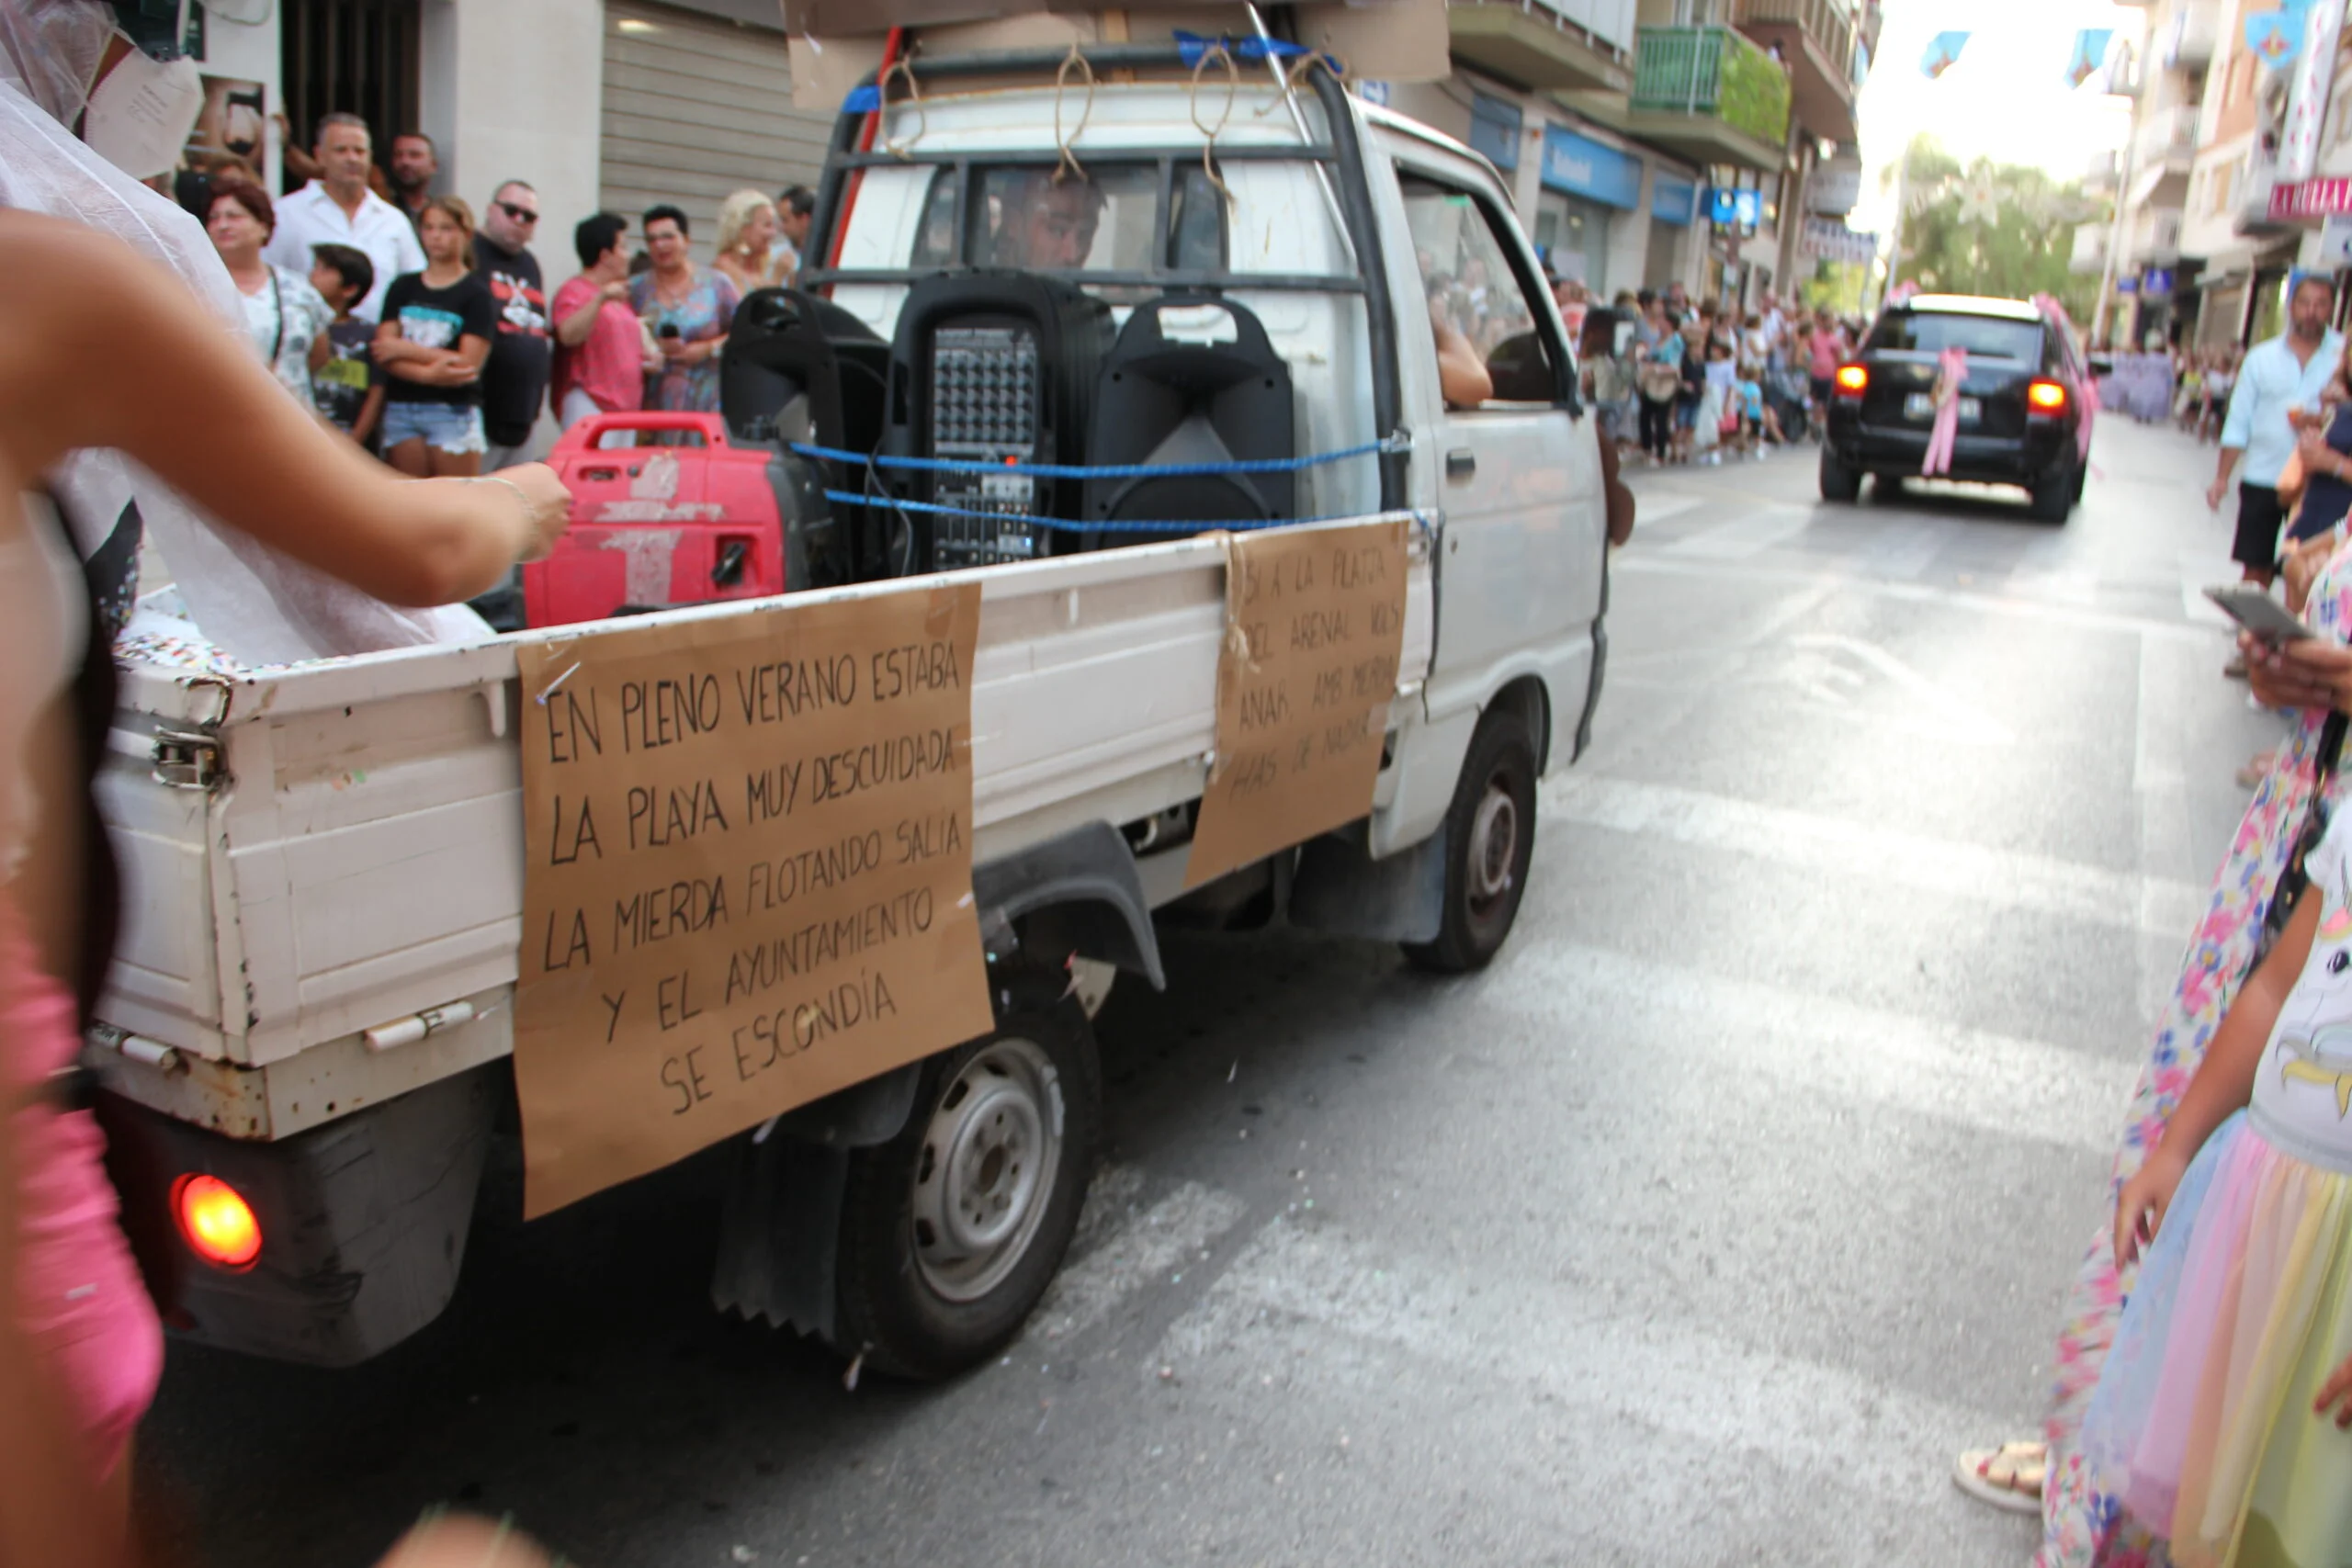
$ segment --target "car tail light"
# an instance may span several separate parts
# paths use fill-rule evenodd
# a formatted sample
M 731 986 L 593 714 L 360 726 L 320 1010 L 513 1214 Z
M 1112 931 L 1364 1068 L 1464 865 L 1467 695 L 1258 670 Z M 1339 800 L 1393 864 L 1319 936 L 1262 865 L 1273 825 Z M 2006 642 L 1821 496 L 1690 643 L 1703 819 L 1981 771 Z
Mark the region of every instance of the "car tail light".
M 2035 379 L 2030 383 L 2027 391 L 2027 400 L 2030 409 L 2038 413 L 2064 413 L 2067 404 L 2067 390 L 2062 383 L 2047 379 Z
M 1839 367 L 1835 374 L 1835 384 L 1838 393 L 1844 396 L 1859 397 L 1866 391 L 1869 382 L 1869 373 L 1866 367 L 1860 365 L 1847 365 Z
M 252 1266 L 261 1251 L 262 1237 L 257 1220 L 244 1198 L 227 1183 L 209 1175 L 184 1175 L 174 1184 L 172 1207 L 175 1223 L 187 1245 L 204 1260 L 224 1269 L 239 1272 Z

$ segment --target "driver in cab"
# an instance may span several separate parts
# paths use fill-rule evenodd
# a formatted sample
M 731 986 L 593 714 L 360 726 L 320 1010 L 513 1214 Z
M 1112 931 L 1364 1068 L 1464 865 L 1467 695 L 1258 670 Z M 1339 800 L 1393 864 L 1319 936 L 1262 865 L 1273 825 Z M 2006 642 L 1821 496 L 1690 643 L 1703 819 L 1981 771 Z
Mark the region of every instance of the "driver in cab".
M 1044 272 L 1074 270 L 1081 266 L 1093 250 L 1105 203 L 1104 192 L 1091 181 L 1056 170 L 1036 170 L 1015 174 L 1001 199 L 1000 218 L 992 246 L 992 262 L 999 266 Z

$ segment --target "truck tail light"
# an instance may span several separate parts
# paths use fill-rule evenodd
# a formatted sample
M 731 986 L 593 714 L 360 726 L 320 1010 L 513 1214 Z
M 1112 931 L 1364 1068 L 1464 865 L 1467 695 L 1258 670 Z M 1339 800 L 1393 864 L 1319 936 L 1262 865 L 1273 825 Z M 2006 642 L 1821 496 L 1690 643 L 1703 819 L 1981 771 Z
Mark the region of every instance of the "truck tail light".
M 2067 405 L 2067 392 L 2064 384 L 2049 379 L 2036 379 L 2028 384 L 2027 400 L 2030 409 L 2036 413 L 2055 414 L 2064 413 Z
M 241 1271 L 253 1266 L 262 1247 L 262 1236 L 256 1217 L 244 1198 L 227 1183 L 210 1175 L 191 1174 L 181 1176 L 173 1187 L 172 1205 L 175 1221 L 188 1247 L 208 1263 L 227 1270 Z
M 1869 373 L 1866 367 L 1860 365 L 1847 365 L 1839 367 L 1835 374 L 1835 387 L 1838 395 L 1846 397 L 1860 397 L 1866 391 L 1869 382 Z

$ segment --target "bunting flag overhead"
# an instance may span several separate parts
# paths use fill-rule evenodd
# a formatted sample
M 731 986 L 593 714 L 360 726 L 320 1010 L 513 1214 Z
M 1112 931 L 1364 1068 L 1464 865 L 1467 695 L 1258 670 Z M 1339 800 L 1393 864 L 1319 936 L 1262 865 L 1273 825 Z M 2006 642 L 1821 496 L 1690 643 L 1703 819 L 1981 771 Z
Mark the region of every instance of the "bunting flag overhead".
M 1972 35 L 1964 30 L 1939 32 L 1931 40 L 1921 61 L 1921 72 L 1929 79 L 1939 78 L 1955 63 Z
M 2292 62 L 2301 52 L 2312 0 L 2284 0 L 2274 9 L 2247 11 L 2243 17 L 2245 47 L 2269 69 L 2280 69 Z
M 2072 55 L 2066 69 L 2065 77 L 2069 85 L 2078 88 L 2093 76 L 2106 73 L 2108 55 L 2114 43 L 2114 28 L 2084 28 L 2076 33 Z

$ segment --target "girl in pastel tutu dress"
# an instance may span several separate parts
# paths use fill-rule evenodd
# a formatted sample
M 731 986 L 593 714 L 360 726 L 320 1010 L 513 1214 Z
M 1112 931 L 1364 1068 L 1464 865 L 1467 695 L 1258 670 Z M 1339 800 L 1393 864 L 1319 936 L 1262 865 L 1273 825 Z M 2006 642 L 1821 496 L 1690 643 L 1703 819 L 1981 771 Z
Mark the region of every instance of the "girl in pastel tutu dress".
M 2352 1560 L 2352 825 L 2339 819 L 2304 858 L 2308 882 L 2279 940 L 2235 998 L 2158 1146 L 2120 1192 L 2115 1243 L 2119 1259 L 2146 1255 L 2084 1423 L 2083 1453 L 2126 1516 L 2166 1541 L 2178 1568 L 2337 1568 Z

